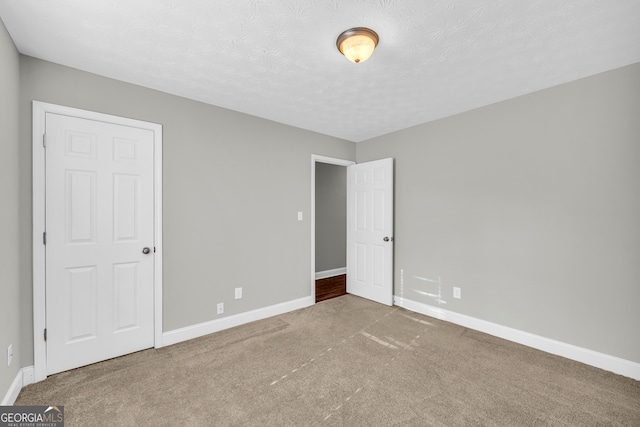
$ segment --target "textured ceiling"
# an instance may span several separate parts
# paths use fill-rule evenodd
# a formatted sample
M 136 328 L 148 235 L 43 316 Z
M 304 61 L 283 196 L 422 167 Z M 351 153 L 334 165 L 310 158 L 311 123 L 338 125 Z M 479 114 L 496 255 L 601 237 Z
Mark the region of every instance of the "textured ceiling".
M 631 0 L 315 0 L 0 0 L 0 16 L 21 53 L 64 65 L 356 142 L 640 61 L 640 0 Z M 371 27 L 380 35 L 380 42 L 372 58 L 361 64 L 352 64 L 338 52 L 334 41 L 343 30 L 357 26 Z

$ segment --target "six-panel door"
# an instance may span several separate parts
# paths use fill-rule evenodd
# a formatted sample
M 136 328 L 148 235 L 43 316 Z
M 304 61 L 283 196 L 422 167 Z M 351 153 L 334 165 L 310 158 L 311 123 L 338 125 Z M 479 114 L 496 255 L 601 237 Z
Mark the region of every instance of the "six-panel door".
M 153 239 L 154 235 L 153 188 L 153 131 L 55 114 L 46 113 L 46 285 L 47 375 L 151 347 L 154 342 L 153 295 Z M 143 247 L 150 247 L 150 254 L 143 254 Z
M 348 166 L 348 187 L 347 274 L 347 292 L 388 305 L 393 305 L 393 159 L 390 158 Z

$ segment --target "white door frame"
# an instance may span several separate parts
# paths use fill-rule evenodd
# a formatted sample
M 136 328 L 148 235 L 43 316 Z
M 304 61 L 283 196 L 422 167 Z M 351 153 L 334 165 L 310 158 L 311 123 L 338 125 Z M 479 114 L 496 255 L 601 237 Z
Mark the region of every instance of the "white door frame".
M 313 154 L 311 160 L 311 296 L 315 305 L 315 283 L 316 279 L 315 264 L 315 232 L 316 228 L 315 207 L 316 167 L 316 163 L 324 163 L 348 167 L 357 163 L 354 161 L 347 160 L 317 155 Z
M 45 151 L 43 147 L 43 136 L 45 132 L 46 112 L 150 130 L 154 133 L 154 244 L 155 248 L 154 277 L 154 348 L 162 347 L 162 125 L 47 103 L 37 101 L 33 101 L 32 163 L 33 229 L 33 308 L 34 378 L 35 382 L 46 379 L 47 365 L 46 344 L 43 336 L 46 325 L 45 250 L 43 239 L 45 228 Z

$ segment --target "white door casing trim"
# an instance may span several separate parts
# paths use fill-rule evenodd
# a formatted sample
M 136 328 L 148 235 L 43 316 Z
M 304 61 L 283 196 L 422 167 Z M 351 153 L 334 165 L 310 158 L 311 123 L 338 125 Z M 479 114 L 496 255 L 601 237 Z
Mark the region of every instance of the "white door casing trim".
M 46 112 L 150 130 L 154 132 L 154 244 L 155 248 L 154 277 L 154 347 L 162 347 L 162 248 L 162 125 L 121 117 L 36 101 L 33 101 L 32 154 L 32 169 L 33 249 L 33 304 L 34 382 L 46 380 L 46 346 L 43 335 L 46 326 L 45 249 L 43 242 L 43 234 L 45 230 L 45 151 L 43 147 L 43 136 L 45 132 Z
M 315 263 L 315 231 L 316 227 L 315 208 L 315 201 L 316 171 L 315 167 L 316 163 L 325 163 L 348 167 L 357 163 L 354 161 L 347 160 L 312 154 L 311 159 L 311 227 L 311 280 L 310 291 L 315 303 L 315 282 L 316 278 Z

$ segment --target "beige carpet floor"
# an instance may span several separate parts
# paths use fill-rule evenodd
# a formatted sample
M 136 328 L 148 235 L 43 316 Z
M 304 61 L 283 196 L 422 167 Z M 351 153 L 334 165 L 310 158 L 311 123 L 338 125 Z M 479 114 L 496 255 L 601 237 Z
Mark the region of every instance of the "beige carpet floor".
M 640 382 L 396 307 L 387 307 L 347 294 L 311 307 L 164 348 L 148 350 L 51 376 L 45 381 L 27 386 L 21 392 L 15 405 L 65 405 L 66 426 L 508 426 L 640 426 Z

